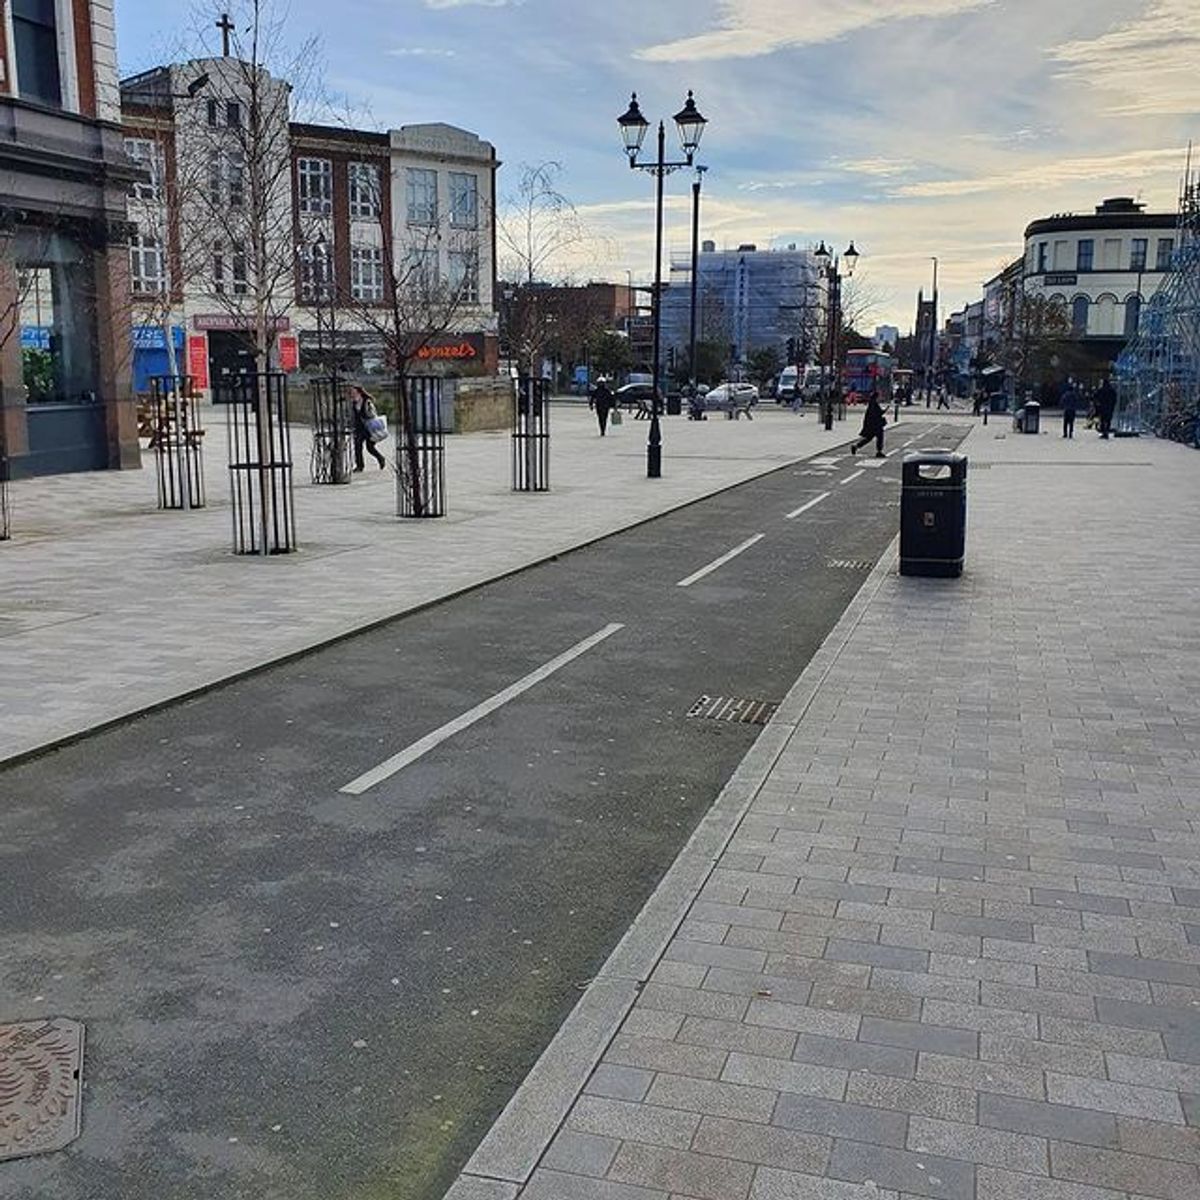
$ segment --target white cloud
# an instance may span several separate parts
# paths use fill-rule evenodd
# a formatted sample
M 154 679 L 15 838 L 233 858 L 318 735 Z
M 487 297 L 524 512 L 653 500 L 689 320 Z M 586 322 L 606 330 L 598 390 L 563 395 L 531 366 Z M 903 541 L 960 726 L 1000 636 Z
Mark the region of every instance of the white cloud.
M 520 6 L 525 0 L 424 0 L 425 7 L 434 10 L 440 10 L 471 6 L 488 7 Z
M 863 158 L 865 159 L 839 161 L 836 165 L 848 172 L 876 177 L 892 177 L 908 173 L 914 169 L 914 164 L 906 160 L 882 158 Z
M 1200 112 L 1200 92 L 1196 85 L 1196 64 L 1200 57 L 1200 33 L 1197 29 L 1197 10 L 1195 0 L 1153 0 L 1146 11 L 1094 38 L 1067 42 L 1050 52 L 1063 65 L 1061 76 L 1122 97 L 1108 107 L 1108 112 L 1125 116 L 1188 114 Z
M 1104 156 L 1055 159 L 1001 173 L 946 180 L 931 180 L 901 185 L 891 192 L 892 196 L 912 198 L 953 197 L 1001 190 L 1013 194 L 1033 188 L 1044 189 L 1060 185 L 1091 180 L 1110 180 L 1124 188 L 1130 179 L 1139 180 L 1147 175 L 1178 174 L 1182 171 L 1185 148 L 1175 147 Z
M 947 16 L 991 4 L 993 0 L 721 0 L 719 29 L 644 48 L 635 56 L 652 61 L 686 61 L 758 57 L 789 47 L 827 43 L 859 29 L 902 18 Z
M 457 56 L 457 52 L 451 49 L 416 46 L 392 49 L 386 52 L 389 56 L 402 57 L 412 57 L 451 58 Z

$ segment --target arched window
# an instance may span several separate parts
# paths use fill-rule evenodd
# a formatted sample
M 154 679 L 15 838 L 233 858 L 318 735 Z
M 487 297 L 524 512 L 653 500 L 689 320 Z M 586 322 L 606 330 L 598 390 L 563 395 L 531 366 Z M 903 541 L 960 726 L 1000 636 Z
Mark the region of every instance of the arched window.
M 1093 334 L 1100 336 L 1119 336 L 1121 331 L 1119 302 L 1117 296 L 1110 294 L 1103 294 L 1094 301 L 1091 323 Z
M 1082 337 L 1087 333 L 1088 323 L 1088 312 L 1089 302 L 1087 296 L 1077 296 L 1071 302 L 1071 336 L 1076 337 Z
M 1141 297 L 1135 293 L 1127 298 L 1125 303 L 1124 326 L 1124 336 L 1132 337 L 1137 333 L 1140 323 Z

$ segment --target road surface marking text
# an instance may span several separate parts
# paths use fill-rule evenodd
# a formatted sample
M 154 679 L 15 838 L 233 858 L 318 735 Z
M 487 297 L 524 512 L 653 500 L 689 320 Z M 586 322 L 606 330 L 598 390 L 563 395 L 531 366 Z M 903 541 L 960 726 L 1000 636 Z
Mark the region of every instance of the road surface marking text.
M 340 793 L 360 795 L 419 759 L 446 740 L 469 727 L 550 676 L 625 627 L 619 623 L 611 623 L 468 711 L 437 729 L 342 787 Z
M 681 587 L 687 587 L 700 580 L 749 548 L 763 538 L 765 534 L 759 533 L 751 537 L 702 568 L 678 582 L 676 586 Z
M 786 514 L 785 519 L 792 520 L 815 506 L 827 498 L 831 493 L 825 492 L 810 500 L 798 508 Z

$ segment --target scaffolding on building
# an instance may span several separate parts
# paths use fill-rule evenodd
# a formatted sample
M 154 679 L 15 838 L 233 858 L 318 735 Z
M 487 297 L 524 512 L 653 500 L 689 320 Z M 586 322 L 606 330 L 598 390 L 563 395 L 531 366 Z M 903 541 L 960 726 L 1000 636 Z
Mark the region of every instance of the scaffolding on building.
M 1200 173 L 1192 170 L 1190 155 L 1181 186 L 1176 236 L 1169 271 L 1143 313 L 1139 308 L 1136 333 L 1115 364 L 1119 406 L 1115 423 L 1116 431 L 1131 434 L 1151 433 L 1194 443 L 1200 428 Z

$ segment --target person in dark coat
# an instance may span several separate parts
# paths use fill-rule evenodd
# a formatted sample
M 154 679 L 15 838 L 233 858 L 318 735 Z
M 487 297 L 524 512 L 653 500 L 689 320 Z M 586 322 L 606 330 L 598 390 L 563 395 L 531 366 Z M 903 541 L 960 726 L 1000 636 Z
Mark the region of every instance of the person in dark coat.
M 1063 415 L 1063 437 L 1073 439 L 1073 434 L 1078 404 L 1078 393 L 1073 379 L 1068 378 L 1063 385 L 1060 398 Z
M 592 404 L 596 414 L 599 426 L 600 436 L 605 436 L 610 413 L 615 401 L 614 395 L 609 388 L 606 380 L 602 378 L 597 383 L 593 391 Z
M 381 470 L 386 467 L 386 460 L 376 447 L 368 429 L 368 422 L 379 414 L 373 398 L 364 388 L 358 385 L 351 385 L 350 390 L 355 468 L 355 472 L 360 473 L 364 470 L 364 461 L 363 452 L 365 448 L 377 462 Z
M 864 446 L 874 438 L 876 444 L 876 457 L 885 457 L 883 448 L 884 442 L 884 432 L 887 422 L 879 400 L 878 391 L 873 391 L 867 403 L 859 440 L 851 444 L 851 454 L 856 454 L 858 449 Z
M 1099 422 L 1101 439 L 1109 439 L 1112 421 L 1115 411 L 1117 400 L 1116 392 L 1109 379 L 1105 378 L 1095 396 L 1096 411 Z

